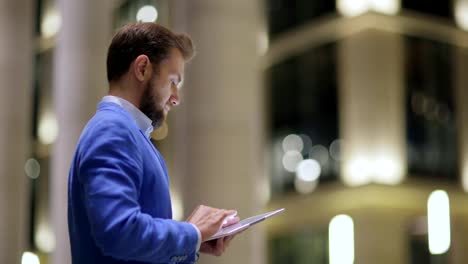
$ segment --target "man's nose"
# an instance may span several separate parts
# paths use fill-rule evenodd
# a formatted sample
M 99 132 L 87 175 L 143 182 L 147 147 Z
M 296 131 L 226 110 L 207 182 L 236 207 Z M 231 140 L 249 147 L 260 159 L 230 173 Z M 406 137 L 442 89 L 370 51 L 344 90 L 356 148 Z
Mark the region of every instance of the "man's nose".
M 172 90 L 170 99 L 170 103 L 174 106 L 180 105 L 179 104 L 180 102 L 179 93 L 178 89 L 176 85 L 172 85 Z

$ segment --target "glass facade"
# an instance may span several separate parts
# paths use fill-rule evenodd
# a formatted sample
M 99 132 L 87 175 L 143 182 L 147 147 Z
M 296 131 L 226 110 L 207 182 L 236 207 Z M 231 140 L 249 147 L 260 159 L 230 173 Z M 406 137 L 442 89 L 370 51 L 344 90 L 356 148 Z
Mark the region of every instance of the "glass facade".
M 298 188 L 296 181 L 297 175 L 295 168 L 303 160 L 311 159 L 316 161 L 320 164 L 319 182 L 335 181 L 339 175 L 339 155 L 335 145 L 339 137 L 338 122 L 338 105 L 336 76 L 337 72 L 336 65 L 336 44 L 332 43 L 305 51 L 275 65 L 267 72 L 270 98 L 271 122 L 272 155 L 273 193 L 279 194 L 293 191 Z M 287 145 L 287 135 L 296 135 L 300 137 L 299 149 Z
M 405 37 L 405 54 L 406 62 L 405 66 L 406 98 L 406 113 L 408 165 L 410 176 L 417 176 L 451 180 L 456 181 L 458 177 L 458 151 L 456 117 L 456 109 L 454 101 L 455 91 L 454 87 L 453 50 L 452 45 L 415 37 Z
M 409 10 L 425 14 L 446 18 L 452 18 L 453 16 L 452 7 L 454 2 L 450 0 L 439 1 L 441 0 L 428 0 L 424 1 L 416 0 L 402 0 L 402 7 Z

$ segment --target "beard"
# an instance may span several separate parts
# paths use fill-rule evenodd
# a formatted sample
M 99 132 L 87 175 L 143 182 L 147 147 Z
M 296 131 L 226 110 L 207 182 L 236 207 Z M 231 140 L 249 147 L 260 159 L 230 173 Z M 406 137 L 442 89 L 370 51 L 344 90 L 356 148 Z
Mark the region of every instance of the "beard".
M 161 126 L 165 118 L 163 109 L 160 105 L 161 99 L 153 91 L 152 86 L 153 88 L 154 79 L 152 79 L 147 85 L 144 91 L 142 98 L 140 102 L 140 110 L 152 121 L 152 125 L 154 129 L 155 129 Z

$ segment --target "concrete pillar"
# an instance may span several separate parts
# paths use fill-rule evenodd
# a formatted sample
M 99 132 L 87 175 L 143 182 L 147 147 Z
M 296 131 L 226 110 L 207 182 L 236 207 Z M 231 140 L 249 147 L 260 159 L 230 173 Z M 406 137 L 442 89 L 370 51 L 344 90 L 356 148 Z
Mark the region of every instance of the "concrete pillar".
M 454 70 L 454 76 L 456 108 L 457 127 L 459 136 L 458 140 L 459 144 L 459 157 L 461 172 L 461 179 L 462 185 L 465 191 L 468 191 L 468 137 L 466 136 L 468 132 L 468 124 L 466 121 L 468 117 L 468 106 L 466 103 L 468 99 L 468 59 L 468 49 L 459 47 L 455 50 L 453 59 L 455 65 Z
M 359 185 L 374 182 L 386 184 L 396 184 L 402 181 L 407 171 L 405 123 L 405 111 L 403 39 L 400 35 L 372 30 L 367 30 L 344 39 L 339 44 L 339 85 L 340 133 L 344 140 L 343 155 L 342 179 L 349 185 Z
M 58 0 L 59 6 L 59 12 L 62 18 L 62 23 L 56 46 L 54 77 L 54 102 L 59 130 L 58 137 L 53 147 L 51 170 L 51 216 L 57 245 L 51 259 L 53 264 L 63 264 L 70 263 L 70 252 L 67 223 L 67 182 L 70 163 L 80 134 L 83 127 L 96 110 L 96 105 L 108 89 L 105 64 L 107 48 L 110 40 L 112 30 L 111 21 L 112 16 L 110 1 L 97 1 L 85 0 L 81 1 L 67 0 Z
M 402 263 L 408 263 L 410 259 L 409 255 L 408 242 L 409 238 L 407 222 L 408 217 L 402 213 L 395 214 L 393 210 L 381 210 L 375 209 L 371 214 L 369 210 L 363 210 L 362 214 L 358 213 L 352 216 L 354 221 L 355 229 L 355 259 L 354 263 L 370 264 L 377 263 L 385 264 Z
M 468 232 L 468 227 L 466 226 L 466 222 L 468 219 L 466 216 L 457 215 L 456 218 L 452 215 L 451 230 L 451 247 L 448 254 L 450 259 L 451 263 L 456 264 L 462 264 L 467 262 L 468 256 L 468 240 L 467 236 Z
M 241 217 L 246 217 L 261 211 L 261 181 L 264 176 L 263 155 L 262 151 L 264 136 L 263 90 L 259 62 L 258 38 L 260 33 L 265 31 L 261 17 L 260 1 L 243 0 L 239 1 L 199 0 L 201 1 L 174 1 L 175 17 L 175 29 L 185 31 L 192 36 L 197 47 L 197 55 L 187 68 L 187 74 L 184 86 L 182 103 L 178 110 L 172 113 L 175 122 L 170 125 L 170 134 L 173 140 L 175 167 L 173 176 L 184 178 L 180 181 L 183 185 L 182 193 L 186 215 L 199 203 L 217 207 L 237 209 Z M 236 237 L 225 255 L 220 258 L 201 256 L 200 263 L 264 263 L 264 238 L 261 225 Z
M 31 117 L 32 87 L 32 72 L 34 44 L 33 37 L 33 2 L 24 0 L 13 1 L 9 0 L 0 0 L 0 59 L 0 187 L 0 263 L 20 263 L 22 251 L 27 250 L 27 227 L 28 198 L 29 194 L 24 169 L 24 164 L 30 151 L 31 135 L 30 131 Z

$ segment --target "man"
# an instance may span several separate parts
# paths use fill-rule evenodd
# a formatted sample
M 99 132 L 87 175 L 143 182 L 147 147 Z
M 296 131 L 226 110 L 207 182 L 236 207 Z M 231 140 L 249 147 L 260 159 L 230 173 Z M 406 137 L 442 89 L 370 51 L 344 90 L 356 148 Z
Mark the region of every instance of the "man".
M 169 184 L 166 166 L 160 154 L 150 141 L 150 133 L 163 122 L 171 108 L 179 104 L 179 91 L 184 75 L 184 65 L 193 55 L 192 42 L 188 36 L 174 33 L 156 23 L 139 23 L 125 26 L 116 33 L 109 48 L 107 60 L 107 72 L 109 84 L 109 95 L 104 97 L 99 104 L 95 116 L 88 122 L 81 135 L 70 169 L 68 193 L 68 220 L 73 264 L 148 263 L 195 263 L 199 252 L 220 256 L 228 245 L 232 236 L 206 242 L 208 238 L 218 231 L 225 219 L 236 211 L 200 206 L 194 210 L 185 223 L 172 220 L 171 203 L 169 193 Z M 225 225 L 233 224 L 239 221 L 237 217 L 228 221 Z

